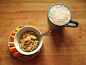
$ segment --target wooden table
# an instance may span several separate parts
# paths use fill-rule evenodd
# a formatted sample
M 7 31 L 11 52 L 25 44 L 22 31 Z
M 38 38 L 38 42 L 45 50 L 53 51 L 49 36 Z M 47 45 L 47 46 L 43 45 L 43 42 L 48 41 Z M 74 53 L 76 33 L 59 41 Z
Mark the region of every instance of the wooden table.
M 0 65 L 86 65 L 86 0 L 0 0 L 0 47 Z M 37 28 L 43 33 L 50 30 L 50 29 L 47 22 L 47 12 L 50 6 L 57 3 L 61 3 L 67 5 L 70 9 L 72 13 L 72 19 L 74 19 L 78 21 L 79 22 L 79 26 L 75 28 L 70 27 L 66 27 L 63 31 L 59 31 L 57 32 L 53 31 L 53 32 L 43 37 L 43 45 L 41 50 L 38 55 L 31 59 L 27 60 L 20 60 L 16 58 L 9 52 L 8 45 L 8 39 L 11 32 L 17 27 L 23 25 L 31 25 Z

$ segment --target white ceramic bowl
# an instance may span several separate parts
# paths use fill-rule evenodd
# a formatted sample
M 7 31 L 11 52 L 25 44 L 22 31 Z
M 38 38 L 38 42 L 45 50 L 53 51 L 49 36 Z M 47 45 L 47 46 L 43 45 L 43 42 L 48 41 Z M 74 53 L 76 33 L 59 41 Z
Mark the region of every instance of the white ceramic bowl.
M 32 26 L 25 26 L 21 28 L 16 34 L 14 38 L 14 43 L 17 50 L 22 54 L 26 55 L 30 55 L 34 54 L 40 50 L 42 46 L 43 41 L 43 37 L 39 37 L 39 44 L 37 48 L 31 52 L 25 52 L 20 49 L 19 44 L 19 40 L 23 33 L 27 31 L 34 31 L 35 32 L 37 36 L 41 35 L 41 32 L 36 28 Z

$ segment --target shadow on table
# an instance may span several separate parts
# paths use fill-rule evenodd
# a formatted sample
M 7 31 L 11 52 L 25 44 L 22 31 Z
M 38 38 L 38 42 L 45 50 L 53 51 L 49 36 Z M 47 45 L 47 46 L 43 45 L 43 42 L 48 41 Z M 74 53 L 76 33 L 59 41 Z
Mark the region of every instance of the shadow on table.
M 65 40 L 65 35 L 63 30 L 59 31 L 52 31 L 51 33 L 52 39 L 54 42 L 55 43 L 59 45 L 61 45 Z
M 68 42 L 66 38 L 65 31 L 66 30 L 62 30 L 60 31 L 53 31 L 51 32 L 52 40 L 53 41 L 52 45 L 54 45 L 54 49 L 58 50 L 58 52 L 62 52 L 60 51 L 64 49 L 65 48 L 61 48 L 65 45 L 69 45 L 68 44 L 67 42 Z

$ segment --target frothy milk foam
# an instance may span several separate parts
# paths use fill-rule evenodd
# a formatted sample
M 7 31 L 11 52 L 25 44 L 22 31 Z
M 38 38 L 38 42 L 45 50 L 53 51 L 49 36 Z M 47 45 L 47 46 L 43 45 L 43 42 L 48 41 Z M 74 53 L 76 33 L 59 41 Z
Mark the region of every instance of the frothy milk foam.
M 70 19 L 71 16 L 69 15 L 71 15 L 70 12 L 67 7 L 66 7 L 62 5 L 55 5 L 50 9 L 49 13 L 49 17 L 52 22 L 58 25 L 63 25 L 67 23 Z

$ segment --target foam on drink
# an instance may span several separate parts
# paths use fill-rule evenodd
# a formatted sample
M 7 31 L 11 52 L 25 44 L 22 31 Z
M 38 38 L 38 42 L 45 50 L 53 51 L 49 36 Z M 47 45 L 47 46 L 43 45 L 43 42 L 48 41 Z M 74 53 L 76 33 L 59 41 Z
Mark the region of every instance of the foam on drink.
M 49 17 L 52 22 L 58 25 L 63 25 L 67 23 L 70 19 L 71 16 L 69 15 L 71 15 L 70 12 L 67 7 L 66 7 L 62 5 L 55 5 L 50 9 L 49 13 Z

